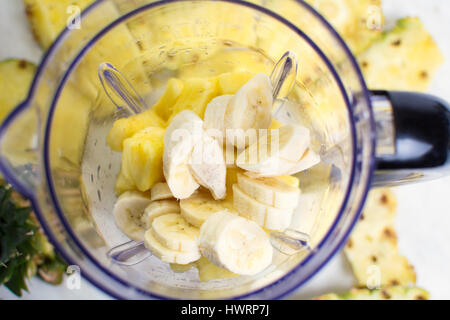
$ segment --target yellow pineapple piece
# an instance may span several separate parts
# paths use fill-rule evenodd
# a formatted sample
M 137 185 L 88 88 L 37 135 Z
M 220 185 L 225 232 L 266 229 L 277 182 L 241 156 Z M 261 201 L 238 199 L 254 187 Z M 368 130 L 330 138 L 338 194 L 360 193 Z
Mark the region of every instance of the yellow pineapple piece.
M 384 18 L 381 6 L 381 0 L 305 0 L 310 4 L 324 16 L 340 34 L 347 43 L 352 51 L 356 54 L 364 50 L 382 33 L 382 29 L 384 25 Z
M 24 60 L 9 59 L 0 62 L 0 124 L 7 117 L 12 110 L 25 100 L 36 69 L 35 65 Z M 37 129 L 37 124 L 36 113 L 34 109 L 29 109 L 23 115 L 16 119 L 15 123 L 9 130 L 2 144 L 3 153 L 6 155 L 13 165 L 20 165 L 36 161 L 34 152 L 30 150 L 30 146 Z M 2 176 L 0 174 L 0 181 Z
M 159 116 L 165 121 L 169 119 L 173 112 L 173 107 L 179 97 L 183 91 L 184 85 L 183 81 L 175 78 L 171 78 L 168 82 L 165 92 L 152 108 L 156 113 Z
M 134 182 L 128 175 L 128 170 L 122 171 L 124 170 L 121 170 L 118 175 L 116 179 L 115 186 L 115 191 L 117 195 L 120 195 L 125 192 L 128 191 L 136 190 L 136 187 Z
M 47 49 L 53 42 L 59 34 L 67 25 L 71 17 L 71 15 L 75 13 L 70 11 L 70 6 L 77 6 L 82 10 L 95 1 L 93 0 L 24 0 L 26 8 L 26 12 L 31 25 L 34 36 L 43 49 Z
M 125 139 L 123 143 L 123 149 L 121 169 L 116 184 L 116 192 L 121 193 L 126 189 L 131 190 L 136 189 L 143 192 L 147 191 L 156 183 L 164 180 L 163 171 L 163 150 L 164 152 L 163 140 L 165 129 L 158 127 L 148 127 L 138 132 L 130 138 Z
M 218 76 L 218 83 L 220 95 L 225 95 L 234 94 L 245 84 L 251 79 L 253 78 L 254 74 L 247 72 L 228 72 L 230 73 L 225 73 Z
M 217 81 L 215 78 L 209 79 L 200 79 L 195 78 L 184 81 L 184 87 L 178 99 L 173 107 L 173 111 L 171 116 L 169 122 L 175 115 L 184 110 L 190 110 L 197 114 L 200 118 L 204 118 L 204 113 L 207 105 L 214 97 L 218 96 L 218 90 Z
M 311 6 L 327 19 L 347 43 L 355 55 L 367 48 L 371 43 L 375 39 L 381 34 L 384 23 L 384 18 L 381 6 L 381 0 L 306 0 Z M 264 5 L 270 9 L 288 20 L 295 25 L 297 25 L 307 18 L 297 1 L 293 0 L 265 0 Z M 275 39 L 269 41 L 278 46 L 280 42 Z M 302 22 L 299 26 L 303 25 L 301 29 L 305 28 Z M 263 30 L 258 31 L 263 32 Z
M 107 139 L 107 143 L 112 150 L 117 151 L 122 151 L 125 139 L 129 138 L 139 131 L 148 127 L 158 127 L 162 128 L 165 126 L 165 122 L 159 117 L 153 109 L 150 109 L 142 113 L 132 116 L 128 118 L 123 118 L 115 121 L 112 128 L 108 134 Z
M 95 43 L 81 60 L 79 65 L 75 68 L 69 81 L 78 86 L 78 91 L 90 100 L 93 118 L 100 119 L 111 115 L 116 111 L 115 107 L 104 93 L 98 77 L 97 71 L 100 63 L 109 62 L 122 72 L 141 96 L 147 95 L 151 89 L 149 80 L 143 69 L 143 62 L 137 43 L 125 25 L 118 25 Z M 47 49 L 67 24 L 74 13 L 69 10 L 71 6 L 77 6 L 82 10 L 95 0 L 25 0 L 28 16 L 34 35 L 43 49 Z M 102 25 L 107 25 L 115 18 L 119 18 L 119 13 L 115 5 L 110 2 L 99 4 L 99 10 L 91 12 L 90 19 L 81 21 L 83 30 L 95 29 Z M 78 44 L 66 43 L 67 46 L 77 46 Z
M 399 254 L 397 242 L 397 236 L 394 227 L 394 220 L 396 213 L 396 199 L 394 194 L 388 189 L 381 188 L 372 190 L 369 195 L 362 213 L 362 217 L 354 229 L 346 246 L 344 251 L 351 265 L 359 286 L 379 286 L 402 285 L 407 286 L 416 283 L 416 274 L 413 267 L 405 257 Z
M 444 60 L 443 56 L 438 47 L 431 36 L 418 18 L 405 18 L 398 21 L 394 29 L 388 31 L 367 50 L 357 57 L 369 89 L 403 90 L 426 91 L 430 84 L 433 77 L 437 70 L 442 64 Z
M 222 75 L 222 74 L 239 72 L 251 74 L 263 73 L 270 74 L 274 64 L 259 53 L 247 49 L 235 48 L 228 48 L 217 52 L 206 59 L 201 60 L 196 63 L 181 69 L 178 75 L 179 79 L 200 78 L 209 78 Z M 227 90 L 226 92 L 231 92 L 231 90 Z
M 0 62 L 0 122 L 20 103 L 25 99 L 36 70 L 36 66 L 30 62 L 23 60 L 10 59 Z
M 151 71 L 150 65 L 157 60 L 166 68 L 170 70 L 177 70 L 186 65 L 193 64 L 213 56 L 221 46 L 220 41 L 211 41 L 210 35 L 215 33 L 227 43 L 231 41 L 238 42 L 247 47 L 256 45 L 256 35 L 254 31 L 254 26 L 257 21 L 252 10 L 240 10 L 231 14 L 226 11 L 231 4 L 225 3 L 210 3 L 180 2 L 172 5 L 170 9 L 151 10 L 134 19 L 127 24 L 133 35 L 139 42 L 142 53 L 148 54 L 146 68 Z M 129 2 L 123 1 L 118 5 L 122 12 L 130 10 Z M 192 73 L 188 77 L 199 77 L 199 75 Z M 205 19 L 215 23 L 203 23 Z M 165 48 L 160 51 L 160 47 Z M 199 22 L 194 24 L 192 21 Z

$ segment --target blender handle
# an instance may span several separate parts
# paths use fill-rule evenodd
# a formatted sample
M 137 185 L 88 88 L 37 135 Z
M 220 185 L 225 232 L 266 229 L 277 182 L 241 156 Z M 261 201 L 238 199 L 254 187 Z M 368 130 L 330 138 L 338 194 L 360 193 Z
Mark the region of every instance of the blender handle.
M 419 93 L 391 91 L 372 91 L 372 101 L 377 130 L 377 146 L 376 155 L 377 167 L 374 178 L 374 186 L 393 186 L 413 182 L 430 180 L 450 174 L 450 107 L 448 103 L 434 96 Z

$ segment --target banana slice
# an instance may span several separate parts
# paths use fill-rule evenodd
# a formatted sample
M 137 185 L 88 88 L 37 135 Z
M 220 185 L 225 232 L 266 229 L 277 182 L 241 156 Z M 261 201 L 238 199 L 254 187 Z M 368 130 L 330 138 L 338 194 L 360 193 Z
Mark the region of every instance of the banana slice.
M 174 198 L 174 197 L 167 183 L 163 182 L 159 182 L 161 183 L 156 183 L 151 189 L 151 201 L 163 200 L 170 199 Z
M 152 225 L 151 229 L 154 236 L 160 243 L 170 249 L 178 251 L 187 252 L 198 251 L 198 244 L 197 242 L 199 234 L 199 228 L 193 227 L 179 214 L 174 213 L 163 215 L 154 219 Z
M 145 245 L 147 249 L 151 251 L 153 255 L 154 255 L 163 261 L 169 263 L 174 263 L 184 265 L 188 264 L 192 262 L 196 261 L 202 257 L 198 249 L 193 251 L 185 252 L 170 249 L 163 245 L 154 235 L 151 227 L 145 233 Z
M 238 146 L 246 145 L 246 139 L 243 141 L 236 140 L 228 141 L 228 130 L 232 129 L 245 131 L 249 129 L 267 129 L 271 125 L 272 117 L 273 96 L 272 95 L 272 84 L 270 78 L 266 75 L 261 73 L 254 77 L 243 86 L 239 90 L 232 98 L 229 102 L 226 109 L 224 119 L 224 129 L 227 130 L 227 143 L 231 143 Z
M 213 199 L 211 195 L 205 192 L 199 192 L 188 199 L 184 199 L 180 201 L 181 215 L 192 225 L 197 227 L 201 227 L 205 220 L 211 215 L 217 212 L 232 208 L 232 204 L 225 201 L 218 201 Z
M 267 135 L 262 135 L 257 142 L 252 144 L 246 149 L 238 155 L 236 162 L 237 166 L 241 168 L 256 174 L 256 176 L 265 177 L 272 177 L 284 175 L 300 161 L 308 148 L 310 144 L 310 134 L 309 130 L 301 126 L 286 125 L 278 129 L 269 131 Z
M 221 211 L 210 216 L 205 222 L 200 229 L 199 243 L 201 254 L 218 266 L 237 274 L 246 275 L 254 275 L 262 271 L 272 263 L 273 249 L 267 235 L 256 223 L 226 211 Z
M 203 122 L 193 111 L 185 110 L 176 115 L 167 129 L 164 136 L 164 143 L 163 168 L 165 178 L 174 197 L 178 199 L 185 199 L 192 195 L 199 186 L 199 185 L 192 175 L 188 165 L 189 160 L 194 146 L 201 140 L 203 132 Z
M 153 201 L 145 208 L 144 213 L 141 219 L 142 223 L 144 224 L 149 228 L 151 227 L 154 219 L 160 216 L 170 213 L 180 213 L 180 207 L 178 201 L 174 200 L 160 200 L 158 201 Z
M 320 156 L 310 149 L 308 149 L 305 153 L 300 161 L 296 163 L 293 167 L 286 172 L 287 175 L 291 175 L 308 169 L 316 165 L 320 162 Z
M 224 95 L 214 98 L 207 106 L 204 116 L 204 128 L 208 134 L 215 136 L 215 134 L 211 134 L 215 131 L 220 132 L 223 138 L 224 130 L 224 125 L 225 113 L 228 105 L 233 97 L 233 95 Z
M 232 145 L 228 144 L 225 144 L 223 147 L 223 152 L 227 168 L 234 168 L 238 167 L 236 165 L 237 152 L 236 148 Z
M 141 220 L 144 210 L 150 203 L 150 199 L 142 193 L 134 191 L 129 191 L 122 194 L 117 200 L 113 209 L 113 215 L 117 226 L 130 238 L 137 241 L 141 241 L 144 239 L 145 225 Z
M 270 230 L 283 230 L 289 227 L 292 219 L 294 208 L 286 209 L 279 209 L 259 202 L 248 195 L 236 184 L 233 187 L 233 200 L 234 206 L 241 216 L 256 222 L 260 226 Z
M 222 147 L 217 140 L 206 134 L 204 134 L 202 140 L 194 147 L 190 161 L 189 166 L 194 177 L 200 185 L 210 190 L 215 200 L 224 199 L 226 195 L 226 165 Z
M 288 185 L 288 184 L 277 178 L 252 178 L 242 174 L 238 174 L 238 187 L 246 194 L 257 201 L 270 206 L 281 209 L 291 209 L 296 207 L 299 199 L 300 189 Z
M 285 175 L 276 177 L 278 179 L 282 181 L 290 186 L 295 188 L 299 188 L 300 186 L 300 181 L 297 177 L 290 175 Z

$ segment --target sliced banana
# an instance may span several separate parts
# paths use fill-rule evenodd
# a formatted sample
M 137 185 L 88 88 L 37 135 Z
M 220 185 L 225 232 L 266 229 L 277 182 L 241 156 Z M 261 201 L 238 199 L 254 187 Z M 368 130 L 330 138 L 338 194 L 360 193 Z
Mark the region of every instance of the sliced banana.
M 196 261 L 202 257 L 198 249 L 193 251 L 185 252 L 169 249 L 156 239 L 151 228 L 145 232 L 145 245 L 147 249 L 151 251 L 153 255 L 154 255 L 163 261 L 169 263 L 174 263 L 184 265 L 188 264 L 192 262 Z
M 196 194 L 189 198 L 181 200 L 180 203 L 181 214 L 186 220 L 188 222 L 194 226 L 200 227 L 209 216 L 217 212 L 232 208 L 232 204 L 225 201 L 220 201 L 214 200 L 210 194 L 205 192 L 200 192 Z
M 151 201 L 163 200 L 170 199 L 174 198 L 174 197 L 167 183 L 163 182 L 159 182 L 161 183 L 156 183 L 151 189 Z
M 187 252 L 198 251 L 198 244 L 199 228 L 194 227 L 187 222 L 180 214 L 172 213 L 174 214 L 169 214 L 163 215 L 154 219 L 152 225 L 151 229 L 154 236 L 160 243 L 170 249 L 178 251 Z
M 145 208 L 144 213 L 141 219 L 142 223 L 143 223 L 149 228 L 151 227 L 154 219 L 160 216 L 170 213 L 180 213 L 180 206 L 178 201 L 174 200 L 161 200 L 152 202 Z
M 141 220 L 144 210 L 150 203 L 150 198 L 142 193 L 134 191 L 129 191 L 122 194 L 117 200 L 113 209 L 113 215 L 117 226 L 130 238 L 137 241 L 143 241 L 146 227 Z
M 260 226 L 270 230 L 283 230 L 289 227 L 292 219 L 294 208 L 286 209 L 279 209 L 262 203 L 254 199 L 248 195 L 236 184 L 233 187 L 233 200 L 234 206 L 241 216 L 256 222 Z
M 213 214 L 207 219 L 200 229 L 199 243 L 201 254 L 218 266 L 237 274 L 246 275 L 254 275 L 262 271 L 272 263 L 273 249 L 267 235 L 256 223 L 226 211 L 222 211 Z
M 249 129 L 267 129 L 271 125 L 273 100 L 272 91 L 272 84 L 270 78 L 266 75 L 261 73 L 254 77 L 243 86 L 239 90 L 228 103 L 225 113 L 224 122 L 224 129 L 227 130 L 227 143 L 231 143 L 238 146 L 247 145 L 248 141 L 241 141 L 237 140 L 228 141 L 229 130 L 241 130 L 245 131 Z
M 252 144 L 238 155 L 236 162 L 237 166 L 262 177 L 272 177 L 284 175 L 287 171 L 295 166 L 302 158 L 310 144 L 310 135 L 309 130 L 301 126 L 295 126 L 287 125 L 275 130 L 270 130 L 267 134 L 260 137 L 257 142 Z
M 226 194 L 226 165 L 222 147 L 217 140 L 206 134 L 204 134 L 201 141 L 194 147 L 190 161 L 189 166 L 194 177 L 199 184 L 211 191 L 213 197 L 217 200 L 225 198 Z
M 316 153 L 310 149 L 308 149 L 303 156 L 304 157 L 285 173 L 289 175 L 295 174 L 299 172 L 304 171 L 316 165 L 320 162 L 320 156 Z
M 185 199 L 192 195 L 199 186 L 199 185 L 192 175 L 188 165 L 189 160 L 194 146 L 201 140 L 203 132 L 203 122 L 193 111 L 185 110 L 176 115 L 167 129 L 164 138 L 164 145 L 163 168 L 165 178 L 174 197 L 178 199 Z
M 207 133 L 214 136 L 216 134 L 211 134 L 215 131 L 220 132 L 223 137 L 224 130 L 224 126 L 225 114 L 227 107 L 229 103 L 233 97 L 233 95 L 222 95 L 224 96 L 219 96 L 213 99 L 207 106 L 204 116 L 204 124 L 203 126 Z
M 298 188 L 300 187 L 300 181 L 297 177 L 290 175 L 285 175 L 276 177 L 278 179 L 291 186 L 291 187 Z
M 234 168 L 238 167 L 236 165 L 237 152 L 236 148 L 232 145 L 228 144 L 225 144 L 223 147 L 223 152 L 227 168 Z
M 288 185 L 288 184 L 277 178 L 252 178 L 244 174 L 238 174 L 238 187 L 246 194 L 257 201 L 270 206 L 281 209 L 291 209 L 296 207 L 299 199 L 300 189 Z

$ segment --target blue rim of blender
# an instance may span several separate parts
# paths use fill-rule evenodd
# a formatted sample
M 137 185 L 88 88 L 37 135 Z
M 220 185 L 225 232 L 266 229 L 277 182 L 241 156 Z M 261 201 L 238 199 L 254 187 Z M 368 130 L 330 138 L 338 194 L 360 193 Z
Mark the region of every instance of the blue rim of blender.
M 77 239 L 63 214 L 54 190 L 52 176 L 49 170 L 49 159 L 48 155 L 49 147 L 49 126 L 47 126 L 45 134 L 44 154 L 45 170 L 50 190 L 50 194 L 58 215 L 72 240 L 77 243 L 82 251 L 97 267 L 122 285 L 131 287 L 137 292 L 149 297 L 163 299 L 173 298 L 148 292 L 122 280 L 99 264 Z M 372 182 L 375 165 L 375 138 L 372 134 L 371 141 L 371 162 L 367 182 L 364 188 L 362 198 L 355 215 L 341 241 L 337 243 L 325 259 L 315 267 L 315 270 L 298 282 L 286 289 L 271 298 L 276 299 L 286 296 L 306 282 L 324 267 L 335 254 L 339 251 L 346 241 L 359 217 Z M 28 188 L 19 183 L 10 171 L 9 166 L 0 161 L 0 167 L 4 173 L 7 180 L 12 182 L 18 191 L 29 197 L 43 228 L 50 240 L 63 257 L 69 262 L 74 262 L 58 242 L 41 213 L 34 193 Z M 344 88 L 334 68 L 315 43 L 293 24 L 268 9 L 249 3 L 238 0 L 222 0 L 223 2 L 236 3 L 259 11 L 276 19 L 286 25 L 306 40 L 317 52 L 322 54 L 325 62 L 336 79 L 347 105 L 348 111 L 352 117 L 351 106 Z M 371 105 L 369 93 L 360 69 L 353 55 L 345 42 L 324 17 L 323 17 L 308 4 L 300 0 L 295 1 L 309 11 L 314 16 L 319 19 L 332 34 L 344 50 L 358 76 L 363 92 L 363 97 L 368 106 Z M 60 42 L 70 31 L 66 27 L 51 46 L 45 55 L 38 69 L 25 102 L 21 104 L 9 115 L 0 129 L 0 135 L 7 129 L 17 115 L 25 110 L 35 91 L 37 82 L 47 61 L 51 58 L 53 52 Z M 349 190 L 354 179 L 356 163 L 356 154 L 355 127 L 351 121 L 353 148 L 352 172 L 344 201 L 338 215 L 327 233 L 317 247 L 319 249 L 325 244 L 340 221 L 345 207 L 349 199 Z M 126 14 L 105 28 L 84 47 L 68 70 L 72 69 L 75 63 L 99 37 L 119 23 L 143 11 L 166 3 L 179 1 L 159 1 L 144 6 Z M 279 279 L 263 287 L 245 294 L 229 298 L 236 299 L 247 298 L 273 287 L 289 278 L 306 264 L 315 254 L 309 255 L 294 268 Z M 123 298 L 117 293 L 109 289 L 86 273 L 81 275 L 104 292 L 115 298 Z M 50 112 L 49 119 L 51 123 L 56 103 L 63 84 L 67 79 L 67 72 L 58 89 L 58 93 L 53 100 Z M 80 16 L 84 16 L 105 0 L 100 0 L 91 4 Z M 369 125 L 374 133 L 375 125 L 372 109 L 369 108 Z

